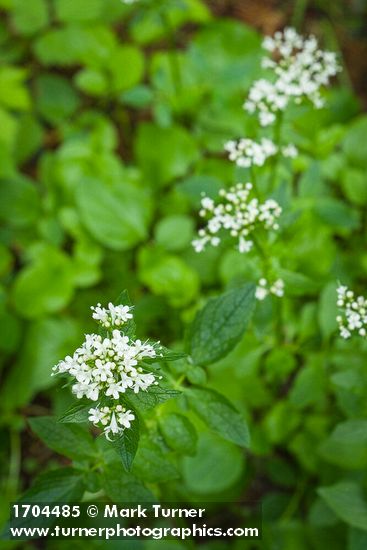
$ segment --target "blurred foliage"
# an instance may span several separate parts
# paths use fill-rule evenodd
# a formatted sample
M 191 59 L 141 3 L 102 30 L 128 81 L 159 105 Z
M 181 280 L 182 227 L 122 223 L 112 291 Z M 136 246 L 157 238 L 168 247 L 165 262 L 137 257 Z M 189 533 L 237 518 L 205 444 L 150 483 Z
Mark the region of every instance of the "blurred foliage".
M 336 335 L 335 287 L 338 279 L 364 292 L 367 268 L 365 212 L 367 201 L 367 120 L 351 90 L 337 85 L 328 95 L 328 108 L 316 112 L 305 106 L 292 112 L 283 130 L 285 140 L 296 142 L 303 155 L 276 168 L 275 196 L 285 211 L 281 236 L 273 250 L 282 267 L 288 295 L 280 303 L 270 299 L 258 304 L 246 336 L 234 335 L 238 346 L 225 357 L 209 344 L 205 360 L 197 352 L 198 364 L 172 363 L 172 377 L 185 377 L 191 384 L 209 384 L 205 397 L 192 394 L 161 405 L 157 419 L 152 415 L 153 433 L 143 436 L 132 474 L 126 474 L 114 456 L 99 479 L 80 474 L 78 449 L 82 443 L 95 456 L 103 442 L 94 443 L 82 427 L 64 441 L 60 424 L 49 447 L 77 462 L 67 470 L 58 468 L 66 463 L 44 449 L 29 430 L 26 417 L 62 413 L 72 402 L 71 395 L 50 376 L 51 366 L 78 345 L 87 329 L 89 305 L 114 299 L 127 287 L 135 304 L 140 336 L 156 338 L 179 349 L 185 330 L 207 298 L 259 278 L 256 258 L 245 258 L 228 246 L 196 255 L 191 248 L 201 191 L 214 196 L 220 187 L 232 184 L 240 175 L 223 156 L 223 143 L 228 139 L 255 134 L 256 122 L 240 109 L 251 82 L 260 75 L 261 38 L 254 30 L 234 20 L 213 18 L 201 0 L 170 0 L 125 5 L 119 0 L 0 0 L 0 127 L 0 302 L 1 396 L 2 520 L 8 515 L 7 500 L 14 500 L 47 465 L 41 487 L 48 499 L 77 500 L 85 491 L 98 492 L 102 482 L 108 497 L 115 501 L 148 500 L 157 492 L 172 500 L 194 502 L 200 498 L 226 502 L 238 499 L 262 499 L 265 539 L 255 548 L 291 550 L 335 548 L 353 550 L 366 548 L 367 384 L 366 364 L 367 348 L 363 342 L 342 342 Z M 205 404 L 219 392 L 227 396 L 248 419 L 252 442 L 250 452 L 234 445 L 249 434 L 227 434 Z M 150 541 L 133 548 L 180 550 L 184 544 Z M 102 543 L 77 541 L 75 547 L 104 547 Z M 34 419 L 32 426 L 39 435 L 47 429 Z M 204 550 L 221 549 L 221 543 L 205 543 Z M 58 549 L 63 543 L 49 542 L 47 548 Z M 205 421 L 223 437 L 208 431 Z M 236 550 L 244 547 L 241 540 L 232 546 Z

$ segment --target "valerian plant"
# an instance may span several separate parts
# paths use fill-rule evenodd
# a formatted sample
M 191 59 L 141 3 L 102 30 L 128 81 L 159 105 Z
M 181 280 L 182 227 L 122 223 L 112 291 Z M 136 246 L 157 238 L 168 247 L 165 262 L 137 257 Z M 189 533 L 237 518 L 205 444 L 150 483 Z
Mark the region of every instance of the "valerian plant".
M 253 312 L 255 298 L 262 301 L 270 294 L 281 298 L 284 293 L 284 283 L 269 255 L 279 226 L 282 208 L 274 198 L 262 199 L 263 187 L 260 179 L 255 178 L 254 167 L 260 168 L 274 157 L 294 158 L 299 153 L 292 143 L 283 144 L 278 133 L 278 142 L 262 137 L 258 142 L 248 137 L 224 144 L 230 158 L 239 168 L 251 170 L 253 183 L 239 183 L 227 190 L 221 189 L 219 203 L 205 195 L 201 201 L 200 215 L 208 224 L 199 230 L 198 238 L 193 241 L 194 250 L 201 252 L 209 245 L 217 247 L 227 234 L 234 240 L 240 254 L 256 253 L 262 261 L 263 271 L 256 287 L 249 285 L 231 291 L 208 304 L 197 316 L 188 334 L 188 356 L 172 353 L 158 342 L 142 341 L 136 338 L 133 311 L 125 293 L 123 303 L 92 306 L 92 317 L 101 326 L 100 334 L 87 334 L 81 346 L 54 367 L 54 374 L 66 376 L 72 392 L 80 402 L 62 415 L 60 421 L 66 430 L 73 430 L 73 424 L 88 420 L 103 433 L 108 443 L 118 452 L 126 469 L 130 470 L 139 444 L 141 420 L 151 439 L 145 439 L 145 445 L 152 445 L 157 453 L 163 453 L 163 448 L 152 433 L 159 431 L 159 424 L 152 418 L 144 420 L 144 410 L 157 408 L 157 415 L 161 403 L 173 397 L 187 404 L 215 431 L 223 437 L 243 446 L 249 446 L 249 434 L 245 422 L 226 398 L 204 387 L 191 386 L 196 377 L 190 373 L 190 363 L 199 369 L 225 356 L 240 340 Z M 283 34 L 278 32 L 273 39 L 265 38 L 263 45 L 268 51 L 278 56 L 277 62 L 267 58 L 263 65 L 274 72 L 275 78 L 254 82 L 244 108 L 251 112 L 258 112 L 260 125 L 267 126 L 277 121 L 293 99 L 297 105 L 307 98 L 318 108 L 322 106 L 320 90 L 338 70 L 334 55 L 318 49 L 316 40 L 312 37 L 305 40 L 292 29 L 286 29 Z M 193 439 L 189 449 L 194 449 L 195 431 L 187 417 L 183 414 L 173 422 L 179 438 L 183 431 Z M 176 380 L 166 365 L 169 360 L 185 361 L 184 374 Z M 44 419 L 32 419 L 32 428 L 48 442 L 48 431 L 44 429 Z M 164 427 L 161 431 L 169 446 L 178 447 L 167 434 L 170 430 Z M 167 459 L 169 478 L 175 471 L 173 464 Z
M 198 383 L 201 377 L 197 371 L 229 353 L 241 338 L 252 316 L 254 303 L 254 286 L 246 285 L 212 300 L 197 314 L 187 338 L 186 353 L 167 349 L 160 342 L 142 341 L 136 338 L 133 310 L 125 291 L 120 298 L 124 303 L 92 306 L 92 317 L 100 326 L 100 333 L 87 334 L 81 346 L 55 366 L 53 374 L 64 377 L 78 401 L 58 418 L 36 417 L 31 420 L 31 427 L 50 447 L 76 461 L 74 475 L 80 477 L 80 487 L 110 497 L 108 478 L 112 475 L 109 448 L 120 458 L 122 466 L 129 472 L 137 452 L 137 464 L 128 478 L 137 490 L 135 500 L 142 494 L 144 499 L 159 498 L 159 490 L 152 496 L 144 486 L 145 482 L 163 482 L 176 478 L 179 474 L 176 463 L 179 456 L 195 454 L 197 437 L 196 430 L 186 413 L 188 406 L 213 432 L 241 447 L 248 447 L 250 439 L 247 424 L 242 416 L 225 396 Z M 41 502 L 45 476 L 25 494 L 23 499 L 37 497 Z M 179 412 L 165 412 L 161 405 L 171 398 L 180 399 Z M 169 361 L 183 361 L 183 374 L 177 380 L 168 366 Z M 93 438 L 88 428 L 81 428 L 89 421 L 101 434 Z M 59 476 L 70 476 L 70 470 L 59 470 Z M 122 472 L 113 471 L 113 475 L 121 476 Z M 73 493 L 62 498 L 72 497 Z
M 267 175 L 257 171 L 270 160 L 282 158 L 295 158 L 300 153 L 293 143 L 283 144 L 282 139 L 282 128 L 288 110 L 292 104 L 299 105 L 308 100 L 317 110 L 323 107 L 322 89 L 327 86 L 340 69 L 335 53 L 321 50 L 315 37 L 303 38 L 292 28 L 287 28 L 282 32 L 276 32 L 274 37 L 266 37 L 261 45 L 270 55 L 263 58 L 262 67 L 270 71 L 269 77 L 258 80 L 251 87 L 246 101 L 243 106 L 247 112 L 257 114 L 260 127 L 275 125 L 274 140 L 262 136 L 258 142 L 248 136 L 226 142 L 224 148 L 230 159 L 241 169 L 246 169 L 245 173 L 252 181 L 245 184 L 239 183 L 227 191 L 223 189 L 218 193 L 225 199 L 217 205 L 211 198 L 203 196 L 199 216 L 209 219 L 206 227 L 199 229 L 198 236 L 192 243 L 196 252 L 202 252 L 208 244 L 216 247 L 220 244 L 222 236 L 226 233 L 238 240 L 237 248 L 240 253 L 247 253 L 252 250 L 260 257 L 262 274 L 257 283 L 256 298 L 263 301 L 269 295 L 283 298 L 285 286 L 284 280 L 279 275 L 281 268 L 280 263 L 272 252 L 273 234 L 280 229 L 279 220 L 283 210 L 274 198 L 262 199 L 264 192 L 273 193 L 277 192 L 276 163 L 272 169 L 275 175 L 269 183 Z M 292 182 L 293 174 L 289 172 L 288 177 Z
M 1 160 L 0 217 L 9 224 L 0 244 L 2 287 L 10 289 L 1 304 L 0 346 L 5 355 L 1 399 L 5 445 L 11 452 L 3 491 L 12 501 L 44 465 L 44 447 L 27 443 L 40 438 L 51 450 L 50 467 L 21 498 L 34 501 L 61 502 L 101 498 L 119 502 L 165 499 L 196 502 L 199 497 L 234 503 L 258 495 L 264 502 L 264 537 L 260 548 L 322 548 L 326 540 L 337 550 L 366 548 L 365 470 L 366 466 L 366 390 L 365 301 L 350 289 L 362 289 L 366 265 L 363 209 L 366 205 L 366 116 L 353 120 L 360 109 L 338 66 L 336 54 L 322 50 L 315 39 L 287 29 L 263 40 L 267 58 L 261 63 L 260 37 L 253 29 L 235 20 L 215 18 L 201 0 L 73 0 L 2 1 L 1 39 L 6 63 L 0 69 Z M 135 306 L 124 296 L 114 301 L 122 285 L 130 290 Z M 20 429 L 26 416 L 35 435 Z M 337 280 L 346 285 L 335 302 Z M 199 233 L 195 238 L 196 210 Z

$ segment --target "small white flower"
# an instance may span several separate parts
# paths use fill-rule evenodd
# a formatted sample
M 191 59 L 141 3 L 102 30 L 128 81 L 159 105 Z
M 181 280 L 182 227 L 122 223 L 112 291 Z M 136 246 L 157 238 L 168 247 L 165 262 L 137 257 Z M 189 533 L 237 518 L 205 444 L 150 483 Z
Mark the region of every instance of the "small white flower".
M 282 153 L 284 157 L 293 158 L 297 157 L 298 153 L 298 149 L 292 144 L 285 145 L 287 146 L 282 147 Z
M 340 313 L 336 318 L 342 338 L 347 339 L 351 337 L 354 333 L 364 338 L 367 333 L 367 300 L 362 296 L 355 297 L 354 292 L 348 289 L 348 287 L 340 285 L 337 289 L 337 306 L 341 309 Z
M 260 286 L 257 286 L 256 288 L 255 295 L 256 299 L 260 301 L 264 300 L 267 297 L 269 293 L 268 289 Z
M 340 69 L 335 53 L 319 49 L 317 41 L 314 36 L 302 37 L 292 28 L 287 28 L 282 32 L 276 32 L 273 37 L 266 37 L 263 42 L 263 47 L 272 57 L 263 58 L 262 64 L 263 68 L 273 71 L 273 77 L 268 80 L 264 78 L 255 81 L 249 92 L 248 98 L 244 104 L 244 108 L 250 113 L 258 112 L 261 126 L 268 126 L 276 121 L 276 112 L 284 111 L 292 99 L 297 105 L 307 98 L 316 108 L 321 108 L 324 104 L 321 94 L 321 89 L 329 84 L 331 78 L 335 76 Z
M 102 308 L 100 303 L 95 306 L 91 306 L 93 313 L 92 315 L 93 319 L 97 320 L 100 324 L 106 328 L 116 327 L 120 327 L 133 317 L 131 313 L 130 314 L 131 309 L 128 305 L 122 305 L 114 306 L 111 302 L 108 304 L 108 308 Z
M 90 421 L 94 424 L 98 424 L 102 420 L 104 415 L 102 411 L 97 408 L 93 409 L 92 407 L 89 411 L 89 421 Z
M 145 391 L 150 386 L 155 383 L 155 379 L 154 375 L 150 374 L 138 374 L 135 378 L 133 384 L 134 393 L 137 393 L 141 390 Z
M 89 419 L 94 425 L 102 427 L 105 435 L 108 440 L 112 440 L 113 437 L 123 432 L 127 428 L 131 428 L 131 422 L 136 419 L 131 410 L 127 410 L 121 405 L 117 405 L 112 407 L 105 406 L 101 408 L 96 407 L 89 410 Z
M 278 148 L 270 139 L 262 138 L 259 143 L 247 138 L 243 138 L 237 141 L 228 141 L 224 147 L 229 154 L 229 159 L 241 167 L 259 166 L 263 166 L 265 162 L 269 157 L 273 156 L 278 152 Z M 209 209 L 203 207 L 207 210 Z
M 238 184 L 227 191 L 223 189 L 218 193 L 223 200 L 209 210 L 205 208 L 205 196 L 201 202 L 202 210 L 201 208 L 202 217 L 207 217 L 207 226 L 198 230 L 198 238 L 193 241 L 192 244 L 196 252 L 202 252 L 208 244 L 218 246 L 221 240 L 220 232 L 227 231 L 230 236 L 238 239 L 238 250 L 242 253 L 247 253 L 253 248 L 253 241 L 250 237 L 253 232 L 258 228 L 262 227 L 268 230 L 275 230 L 280 229 L 277 220 L 281 213 L 281 208 L 275 200 L 270 199 L 261 204 L 257 198 L 250 198 L 252 187 L 252 183 L 247 183 L 246 185 Z
M 269 294 L 273 294 L 275 296 L 280 297 L 284 297 L 284 287 L 285 287 L 283 279 L 278 279 L 274 281 L 271 285 L 266 278 L 261 278 L 258 282 L 255 292 L 255 298 L 261 301 L 265 299 Z
M 157 357 L 156 347 L 147 342 L 131 339 L 115 327 L 107 338 L 96 334 L 87 334 L 83 343 L 74 353 L 58 363 L 53 369 L 54 374 L 69 374 L 73 379 L 72 391 L 78 399 L 85 397 L 96 402 L 103 397 L 117 400 L 130 388 L 136 393 L 147 390 L 150 386 L 157 383 L 155 375 L 149 372 L 144 372 L 140 364 L 144 360 L 153 359 Z M 105 435 L 118 433 L 122 426 L 126 427 L 133 418 L 129 410 L 120 422 L 119 417 L 107 407 L 101 409 L 97 407 L 90 409 L 90 420 L 94 423 L 100 423 L 106 427 Z M 111 302 L 105 310 L 100 304 L 92 308 L 94 318 L 104 326 L 108 324 L 110 328 L 118 326 L 132 318 L 129 306 L 114 306 Z

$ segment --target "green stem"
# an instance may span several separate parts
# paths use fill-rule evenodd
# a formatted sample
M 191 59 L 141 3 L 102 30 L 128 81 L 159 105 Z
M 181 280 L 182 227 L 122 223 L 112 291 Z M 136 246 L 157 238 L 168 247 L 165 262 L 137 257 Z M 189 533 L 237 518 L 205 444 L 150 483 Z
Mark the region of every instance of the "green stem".
M 337 77 L 340 84 L 352 90 L 353 90 L 353 84 L 350 75 L 349 69 L 345 63 L 343 54 L 338 37 L 335 31 L 334 25 L 326 17 L 322 22 L 322 26 L 328 47 L 334 51 L 336 51 L 338 55 L 338 60 L 341 65 L 342 70 L 338 72 Z
M 172 81 L 175 89 L 177 95 L 182 89 L 182 82 L 181 73 L 177 56 L 176 51 L 177 47 L 176 38 L 176 34 L 173 29 L 168 14 L 163 7 L 159 12 L 161 19 L 166 30 L 168 35 L 169 43 L 170 48 L 168 52 L 168 58 L 169 62 Z
M 305 14 L 308 4 L 308 0 L 296 0 L 291 21 L 291 25 L 297 29 L 299 31 L 301 28 L 304 20 Z
M 274 128 L 273 141 L 277 148 L 278 146 L 278 153 L 272 158 L 274 159 L 273 164 L 273 173 L 271 185 L 271 192 L 275 186 L 277 173 L 279 165 L 281 141 L 282 130 L 284 118 L 284 114 L 283 111 L 279 111 L 279 113 L 277 116 Z
M 299 482 L 299 483 L 294 493 L 280 519 L 280 523 L 283 523 L 290 519 L 297 510 L 298 507 L 305 490 L 307 484 L 306 477 Z
M 264 274 L 268 276 L 269 270 L 269 257 L 264 247 L 255 234 L 254 233 L 251 237 L 253 241 L 254 245 L 262 259 L 264 267 Z
M 272 270 L 270 259 L 270 256 L 268 252 L 258 239 L 255 234 L 251 236 L 255 247 L 261 257 L 263 265 L 263 274 L 268 283 L 270 278 L 271 280 Z M 279 298 L 277 301 L 276 315 L 274 321 L 274 330 L 277 342 L 280 343 L 282 342 L 284 337 L 283 332 L 283 305 L 282 298 Z
M 257 177 L 255 171 L 254 166 L 251 166 L 250 169 L 251 178 L 251 182 L 253 186 L 253 189 L 254 193 L 259 200 L 260 200 L 260 195 L 258 186 L 257 181 Z
M 7 493 L 11 499 L 17 494 L 19 482 L 21 453 L 20 436 L 17 430 L 12 429 L 9 436 L 10 438 L 10 453 L 9 472 L 7 486 Z
M 178 389 L 182 387 L 182 384 L 186 377 L 186 374 L 182 374 L 180 378 L 175 381 L 174 384 L 173 383 L 175 389 Z

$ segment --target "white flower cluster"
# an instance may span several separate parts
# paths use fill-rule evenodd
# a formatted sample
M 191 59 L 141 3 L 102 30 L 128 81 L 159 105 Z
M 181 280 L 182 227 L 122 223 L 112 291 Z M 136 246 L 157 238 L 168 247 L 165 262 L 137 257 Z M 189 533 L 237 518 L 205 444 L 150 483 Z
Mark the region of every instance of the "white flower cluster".
M 108 308 L 102 308 L 100 303 L 97 304 L 97 306 L 90 306 L 93 312 L 92 317 L 97 321 L 101 323 L 104 328 L 109 328 L 113 326 L 120 327 L 134 316 L 130 313 L 131 307 L 122 305 L 114 306 L 111 302 L 108 304 Z
M 132 340 L 120 331 L 121 327 L 132 317 L 129 306 L 114 306 L 110 302 L 108 309 L 102 308 L 100 304 L 92 308 L 94 317 L 102 326 L 112 329 L 107 338 L 97 334 L 87 334 L 83 343 L 74 353 L 72 357 L 68 356 L 53 368 L 54 374 L 66 373 L 72 376 L 76 381 L 72 386 L 72 391 L 79 399 L 85 397 L 95 402 L 104 397 L 116 400 L 129 388 L 136 393 L 146 390 L 153 384 L 157 384 L 155 376 L 149 372 L 145 372 L 139 364 L 145 359 L 151 359 L 157 357 L 156 349 L 150 343 L 144 343 L 140 340 Z M 92 409 L 88 412 L 95 418 L 101 418 L 92 422 L 100 422 L 107 436 L 110 432 L 115 433 L 118 425 L 118 431 L 122 431 L 133 418 L 133 414 L 116 408 L 105 407 L 101 409 Z
M 249 167 L 253 165 L 262 166 L 269 157 L 274 156 L 278 150 L 277 146 L 269 139 L 263 137 L 259 143 L 258 143 L 250 139 L 243 138 L 237 141 L 232 140 L 227 142 L 224 147 L 229 154 L 229 159 L 241 167 Z
M 320 92 L 321 88 L 328 85 L 331 79 L 340 70 L 335 52 L 324 51 L 319 48 L 316 38 L 312 35 L 307 38 L 302 37 L 292 28 L 287 28 L 282 32 L 276 32 L 274 37 L 266 37 L 263 42 L 263 47 L 272 55 L 263 59 L 263 67 L 272 69 L 274 76 L 273 80 L 262 79 L 255 81 L 249 92 L 248 98 L 244 104 L 244 108 L 250 113 L 258 112 L 261 126 L 268 126 L 276 120 L 276 112 L 285 110 L 291 100 L 300 103 L 305 99 L 309 99 L 316 108 L 320 108 L 324 105 Z
M 98 426 L 99 424 L 103 426 L 105 435 L 108 440 L 111 440 L 109 434 L 111 433 L 114 435 L 119 434 L 123 429 L 131 427 L 131 423 L 135 418 L 135 416 L 131 410 L 127 410 L 121 405 L 117 405 L 114 407 L 109 407 L 105 406 L 100 408 L 91 408 L 89 411 L 89 419 L 94 425 Z
M 229 159 L 237 164 L 237 166 L 247 168 L 253 166 L 263 166 L 266 160 L 270 157 L 276 155 L 279 151 L 286 157 L 294 158 L 299 153 L 293 143 L 280 148 L 271 140 L 267 138 L 263 138 L 258 142 L 247 138 L 243 138 L 237 141 L 233 140 L 226 142 L 224 148 L 229 154 Z
M 365 337 L 367 334 L 367 300 L 362 296 L 355 297 L 354 292 L 350 290 L 345 286 L 339 286 L 337 290 L 337 304 L 344 314 L 336 316 L 341 336 L 346 339 L 350 338 L 354 332 L 360 336 Z
M 218 246 L 221 240 L 218 234 L 221 230 L 228 230 L 231 236 L 238 239 L 238 249 L 242 254 L 250 251 L 253 245 L 253 241 L 247 237 L 258 227 L 262 227 L 269 230 L 277 230 L 279 226 L 276 220 L 281 215 L 281 208 L 275 200 L 269 199 L 262 203 L 256 198 L 250 198 L 252 187 L 252 183 L 242 184 L 240 183 L 235 186 L 230 188 L 229 191 L 221 190 L 220 195 L 224 200 L 216 205 L 211 198 L 204 196 L 201 201 L 201 209 L 199 213 L 200 216 L 208 219 L 206 227 L 199 230 L 198 235 L 199 238 L 194 240 L 192 244 L 196 252 L 200 252 L 204 250 L 207 244 L 214 246 Z
M 256 288 L 255 295 L 256 299 L 261 301 L 265 299 L 270 293 L 278 297 L 284 297 L 284 282 L 282 279 L 278 279 L 272 283 L 269 283 L 267 279 L 261 277 Z

